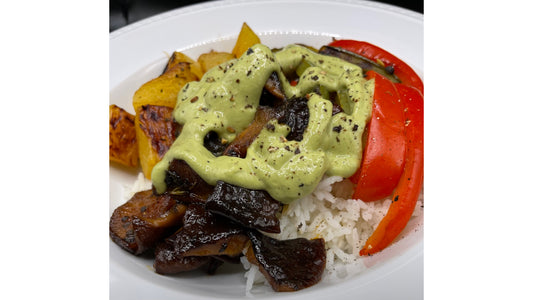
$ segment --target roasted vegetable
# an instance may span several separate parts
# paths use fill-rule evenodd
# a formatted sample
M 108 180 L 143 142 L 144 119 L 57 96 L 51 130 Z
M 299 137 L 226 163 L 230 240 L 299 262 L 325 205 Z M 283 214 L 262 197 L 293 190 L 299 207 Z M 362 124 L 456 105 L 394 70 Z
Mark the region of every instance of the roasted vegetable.
M 248 147 L 252 144 L 255 139 L 260 133 L 268 122 L 276 116 L 276 112 L 273 108 L 267 107 L 259 107 L 256 112 L 254 119 L 251 124 L 236 137 L 228 146 L 224 151 L 224 155 L 243 158 L 246 157 Z
M 172 114 L 173 109 L 165 106 L 145 105 L 147 106 L 141 106 L 135 119 L 135 127 L 138 144 L 138 152 L 140 156 L 140 161 L 143 172 L 146 178 L 151 179 L 151 171 L 155 164 L 161 160 L 172 144 L 178 133 L 180 127 L 177 123 L 173 121 Z
M 137 192 L 130 200 L 116 209 L 113 213 L 110 219 L 110 237 L 115 243 L 127 251 L 137 255 L 154 248 L 157 242 L 175 230 L 176 227 L 181 225 L 184 214 L 186 210 L 186 206 L 177 203 L 173 198 L 168 195 L 153 195 L 151 190 Z
M 423 92 L 424 88 L 421 79 L 411 67 L 392 54 L 376 46 L 366 42 L 350 40 L 336 40 L 328 45 L 337 48 L 348 53 L 352 52 L 365 57 L 385 68 L 387 72 L 394 75 L 401 83 L 396 82 L 388 78 L 391 82 L 370 70 L 367 74 L 369 79 L 375 78 L 375 88 L 374 103 L 380 102 L 378 106 L 374 105 L 372 119 L 370 123 L 368 137 L 378 143 L 367 143 L 361 168 L 351 179 L 357 182 L 359 188 L 364 188 L 365 192 L 359 191 L 358 195 L 370 200 L 379 198 L 379 194 L 387 194 L 394 188 L 392 195 L 393 200 L 386 214 L 360 251 L 360 255 L 371 255 L 379 252 L 387 247 L 399 236 L 411 217 L 417 202 L 423 182 L 423 166 L 424 162 L 423 137 L 423 114 L 424 101 Z M 378 173 L 387 174 L 394 174 L 395 179 L 391 181 Z M 379 126 L 374 126 L 379 119 L 384 123 Z M 367 180 L 363 187 L 359 186 L 362 180 Z M 372 186 L 379 185 L 378 189 L 372 190 Z M 400 105 L 400 111 L 392 107 Z M 387 116 L 393 120 L 384 120 Z M 353 198 L 362 198 L 355 194 Z M 369 155 L 369 151 L 375 152 Z M 391 101 L 396 102 L 393 106 Z
M 199 202 L 204 203 L 213 191 L 213 187 L 205 182 L 185 161 L 175 159 L 171 161 L 165 177 L 165 182 L 167 186 L 167 192 L 181 198 L 179 199 L 187 203 L 194 202 Z
M 155 252 L 155 257 L 154 266 L 155 272 L 164 275 L 177 274 L 183 272 L 191 271 L 199 268 L 207 264 L 212 258 L 208 256 L 181 256 L 174 248 L 173 241 L 166 241 L 165 241 L 157 245 Z
M 357 172 L 350 178 L 356 185 L 352 199 L 358 199 L 368 202 L 382 199 L 391 195 L 399 180 L 404 170 L 406 146 L 404 104 L 392 82 L 373 71 L 368 71 L 367 79 L 374 79 L 375 85 L 373 100 L 373 111 L 371 119 L 367 127 L 365 146 L 361 166 Z
M 166 66 L 165 67 L 163 74 L 171 71 L 173 67 L 182 62 L 189 63 L 191 72 L 199 79 L 201 79 L 203 75 L 203 72 L 201 67 L 199 63 L 181 52 L 177 52 L 175 51 L 169 59 Z
M 326 255 L 325 242 L 323 238 L 310 240 L 299 238 L 287 240 L 277 240 L 266 236 L 256 231 L 249 231 L 248 235 L 250 239 L 251 245 L 246 252 L 246 256 L 249 262 L 258 266 L 260 271 L 265 277 L 275 291 L 282 292 L 295 291 L 312 286 L 320 281 L 326 264 Z
M 385 68 L 389 74 L 393 74 L 403 84 L 408 85 L 420 91 L 423 97 L 424 91 L 424 86 L 422 80 L 412 68 L 406 63 L 391 53 L 377 46 L 367 42 L 351 40 L 335 40 L 328 46 L 344 49 L 348 51 L 365 57 L 377 63 Z
M 248 239 L 246 234 L 244 228 L 223 217 L 214 214 L 206 210 L 205 205 L 200 203 L 191 203 L 188 207 L 183 218 L 184 226 L 174 234 L 166 239 L 172 241 L 175 250 L 182 256 L 205 256 L 218 255 L 237 256 L 241 254 Z
M 204 73 L 208 71 L 210 69 L 220 64 L 235 58 L 235 55 L 225 52 L 220 52 L 210 51 L 212 52 L 205 53 L 199 56 L 198 61 Z
M 133 106 L 137 115 L 142 106 L 149 105 L 167 106 L 173 108 L 175 107 L 177 100 L 177 96 L 182 87 L 186 85 L 188 82 L 198 80 L 198 78 L 191 70 L 191 64 L 187 62 L 179 62 L 173 66 L 160 76 L 144 84 L 134 93 L 133 100 Z
M 232 51 L 233 54 L 237 57 L 239 57 L 244 53 L 251 47 L 256 44 L 261 43 L 260 39 L 247 24 L 248 23 L 243 23 L 242 27 L 240 32 L 236 43 Z
M 157 246 L 155 253 L 155 258 L 154 267 L 157 273 L 164 274 L 174 274 L 199 268 L 204 265 L 208 264 L 208 272 L 213 273 L 216 268 L 224 261 L 231 261 L 231 257 L 238 258 L 241 254 L 248 240 L 243 228 L 222 217 L 213 214 L 205 210 L 205 206 L 200 203 L 194 203 L 189 205 L 183 218 L 184 226 L 167 238 Z M 215 257 L 219 258 L 214 262 Z
M 365 245 L 360 251 L 360 255 L 371 255 L 384 249 L 390 245 L 400 234 L 407 224 L 411 217 L 419 197 L 423 182 L 424 158 L 424 135 L 423 131 L 424 105 L 424 99 L 419 89 L 403 84 L 396 84 L 396 88 L 406 107 L 406 133 L 407 143 L 405 159 L 405 167 L 398 184 L 392 196 L 393 200 L 385 216 L 381 221 L 368 240 Z
M 110 161 L 116 162 L 129 167 L 136 167 L 138 164 L 139 156 L 137 148 L 137 141 L 134 124 L 134 116 L 127 112 L 123 109 L 115 105 L 109 105 L 109 155 Z
M 280 81 L 277 73 L 273 72 L 266 82 L 264 88 L 264 90 L 271 94 L 273 96 L 278 100 L 286 100 L 286 96 Z
M 272 198 L 267 192 L 260 190 L 253 190 L 229 184 L 222 181 L 218 181 L 213 192 L 206 201 L 206 209 L 217 214 L 224 216 L 234 221 L 243 226 L 260 230 L 272 233 L 280 233 L 280 224 L 278 216 L 281 212 L 282 206 L 280 202 Z
M 330 46 L 324 46 L 320 48 L 319 53 L 322 54 L 337 57 L 344 60 L 357 65 L 362 68 L 365 73 L 369 71 L 373 71 L 385 77 L 389 80 L 394 83 L 401 82 L 394 73 L 394 69 L 386 67 L 368 58 L 363 56 L 356 53 L 351 52 L 342 48 L 338 48 Z

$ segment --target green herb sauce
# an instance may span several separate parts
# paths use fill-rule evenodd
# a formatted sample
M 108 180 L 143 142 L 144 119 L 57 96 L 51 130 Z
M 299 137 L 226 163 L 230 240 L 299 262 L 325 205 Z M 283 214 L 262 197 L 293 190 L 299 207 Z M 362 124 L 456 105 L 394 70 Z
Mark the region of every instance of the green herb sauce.
M 349 177 L 360 167 L 362 153 L 362 134 L 371 114 L 374 83 L 365 79 L 359 67 L 336 58 L 318 54 L 302 46 L 290 45 L 274 54 L 267 46 L 257 44 L 240 58 L 225 63 L 206 72 L 200 82 L 191 82 L 180 91 L 173 115 L 176 121 L 184 125 L 182 131 L 162 160 L 152 170 L 152 182 L 158 193 L 166 191 L 165 176 L 169 163 L 174 159 L 182 159 L 209 184 L 214 185 L 220 180 L 247 188 L 265 190 L 274 198 L 283 203 L 289 203 L 312 192 L 324 175 Z M 221 138 L 230 142 L 252 122 L 266 81 L 273 72 L 277 72 L 287 98 L 307 96 L 310 116 L 302 141 L 289 141 L 285 139 L 290 130 L 288 126 L 279 124 L 275 120 L 270 122 L 276 128 L 272 131 L 264 128 L 248 149 L 246 158 L 223 156 L 216 157 L 203 146 L 204 136 L 214 130 Z M 337 92 L 343 112 L 332 116 L 332 102 L 312 92 L 318 87 L 324 91 Z M 292 87 L 284 75 L 297 71 L 301 74 L 298 84 Z

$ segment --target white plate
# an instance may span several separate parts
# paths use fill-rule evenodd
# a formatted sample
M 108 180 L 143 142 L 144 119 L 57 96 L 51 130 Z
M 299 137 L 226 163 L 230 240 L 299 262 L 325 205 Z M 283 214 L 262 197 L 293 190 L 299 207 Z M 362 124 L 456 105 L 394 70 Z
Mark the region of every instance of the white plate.
M 193 58 L 212 49 L 220 51 L 230 51 L 243 22 L 247 22 L 254 31 L 259 34 L 263 43 L 275 48 L 295 42 L 318 46 L 328 43 L 332 37 L 362 40 L 376 44 L 398 56 L 411 66 L 422 76 L 423 64 L 423 15 L 391 6 L 365 1 L 262 0 L 258 1 L 218 1 L 186 7 L 150 18 L 110 33 L 110 101 L 133 113 L 131 101 L 133 93 L 143 83 L 159 75 L 169 55 L 174 50 L 183 51 Z M 368 269 L 352 278 L 336 283 L 322 282 L 310 288 L 294 293 L 275 293 L 268 291 L 254 296 L 260 298 L 303 299 L 307 297 L 314 299 L 328 298 L 345 299 L 423 299 L 423 216 L 412 220 L 405 237 L 391 247 L 367 260 Z M 154 273 L 152 267 L 153 260 L 131 256 L 110 241 L 110 299 L 184 299 L 245 298 L 245 284 L 242 266 L 222 267 L 215 277 L 194 272 L 177 276 L 161 276 Z M 110 213 L 124 201 L 123 186 L 133 184 L 139 170 L 133 171 L 110 165 Z

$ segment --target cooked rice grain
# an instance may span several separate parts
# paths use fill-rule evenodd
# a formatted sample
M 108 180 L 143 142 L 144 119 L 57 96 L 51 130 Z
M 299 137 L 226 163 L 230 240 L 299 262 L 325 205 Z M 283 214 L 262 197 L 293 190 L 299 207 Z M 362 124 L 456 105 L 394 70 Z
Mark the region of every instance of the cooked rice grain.
M 322 180 L 313 193 L 294 202 L 284 208 L 280 221 L 281 234 L 267 234 L 278 239 L 290 239 L 300 237 L 311 239 L 316 238 L 323 238 L 326 243 L 326 268 L 322 280 L 328 282 L 337 281 L 358 273 L 366 269 L 358 253 L 386 213 L 391 202 L 390 199 L 366 203 L 360 200 L 336 198 L 332 193 L 332 185 L 343 180 L 343 177 L 333 176 Z M 247 294 L 251 294 L 252 280 L 256 284 L 266 282 L 256 266 L 251 265 L 243 258 L 243 266 L 248 270 L 245 275 L 247 282 Z M 414 216 L 419 214 L 421 205 L 417 205 Z

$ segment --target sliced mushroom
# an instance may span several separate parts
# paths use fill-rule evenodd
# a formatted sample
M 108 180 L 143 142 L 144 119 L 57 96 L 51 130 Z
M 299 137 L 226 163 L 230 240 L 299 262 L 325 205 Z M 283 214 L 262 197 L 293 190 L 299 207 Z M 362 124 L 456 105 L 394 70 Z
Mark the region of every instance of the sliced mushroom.
M 137 192 L 129 201 L 115 209 L 110 219 L 110 237 L 115 243 L 124 249 L 136 255 L 140 254 L 154 248 L 157 243 L 168 234 L 176 230 L 182 223 L 182 219 L 186 210 L 186 206 L 182 204 L 177 203 L 175 199 L 166 194 L 160 195 L 154 195 L 151 190 Z
M 280 233 L 280 226 L 278 216 L 281 211 L 282 206 L 280 202 L 272 198 L 266 191 L 249 189 L 229 184 L 222 181 L 218 181 L 213 192 L 206 202 L 206 209 L 210 211 L 224 216 L 246 227 L 257 229 L 267 232 L 276 233 Z
M 302 238 L 287 240 L 277 240 L 264 235 L 256 231 L 249 231 L 248 234 L 250 238 L 251 244 L 246 253 L 246 256 L 249 262 L 258 266 L 260 271 L 265 277 L 275 291 L 282 292 L 295 291 L 312 286 L 320 281 L 326 264 L 326 254 L 325 243 L 323 239 L 317 239 L 309 240 Z
M 161 244 L 157 248 L 155 253 L 156 257 L 154 265 L 156 272 L 164 274 L 175 273 L 196 269 L 209 261 L 200 257 L 212 257 L 220 262 L 231 260 L 241 255 L 245 246 L 248 241 L 248 237 L 243 228 L 227 219 L 209 212 L 205 209 L 205 205 L 197 203 L 189 205 L 183 219 L 184 225 L 179 230 L 169 237 Z M 213 261 L 207 271 L 212 270 L 221 264 Z M 187 257 L 194 257 L 189 260 Z M 191 263 L 188 266 L 183 265 Z

